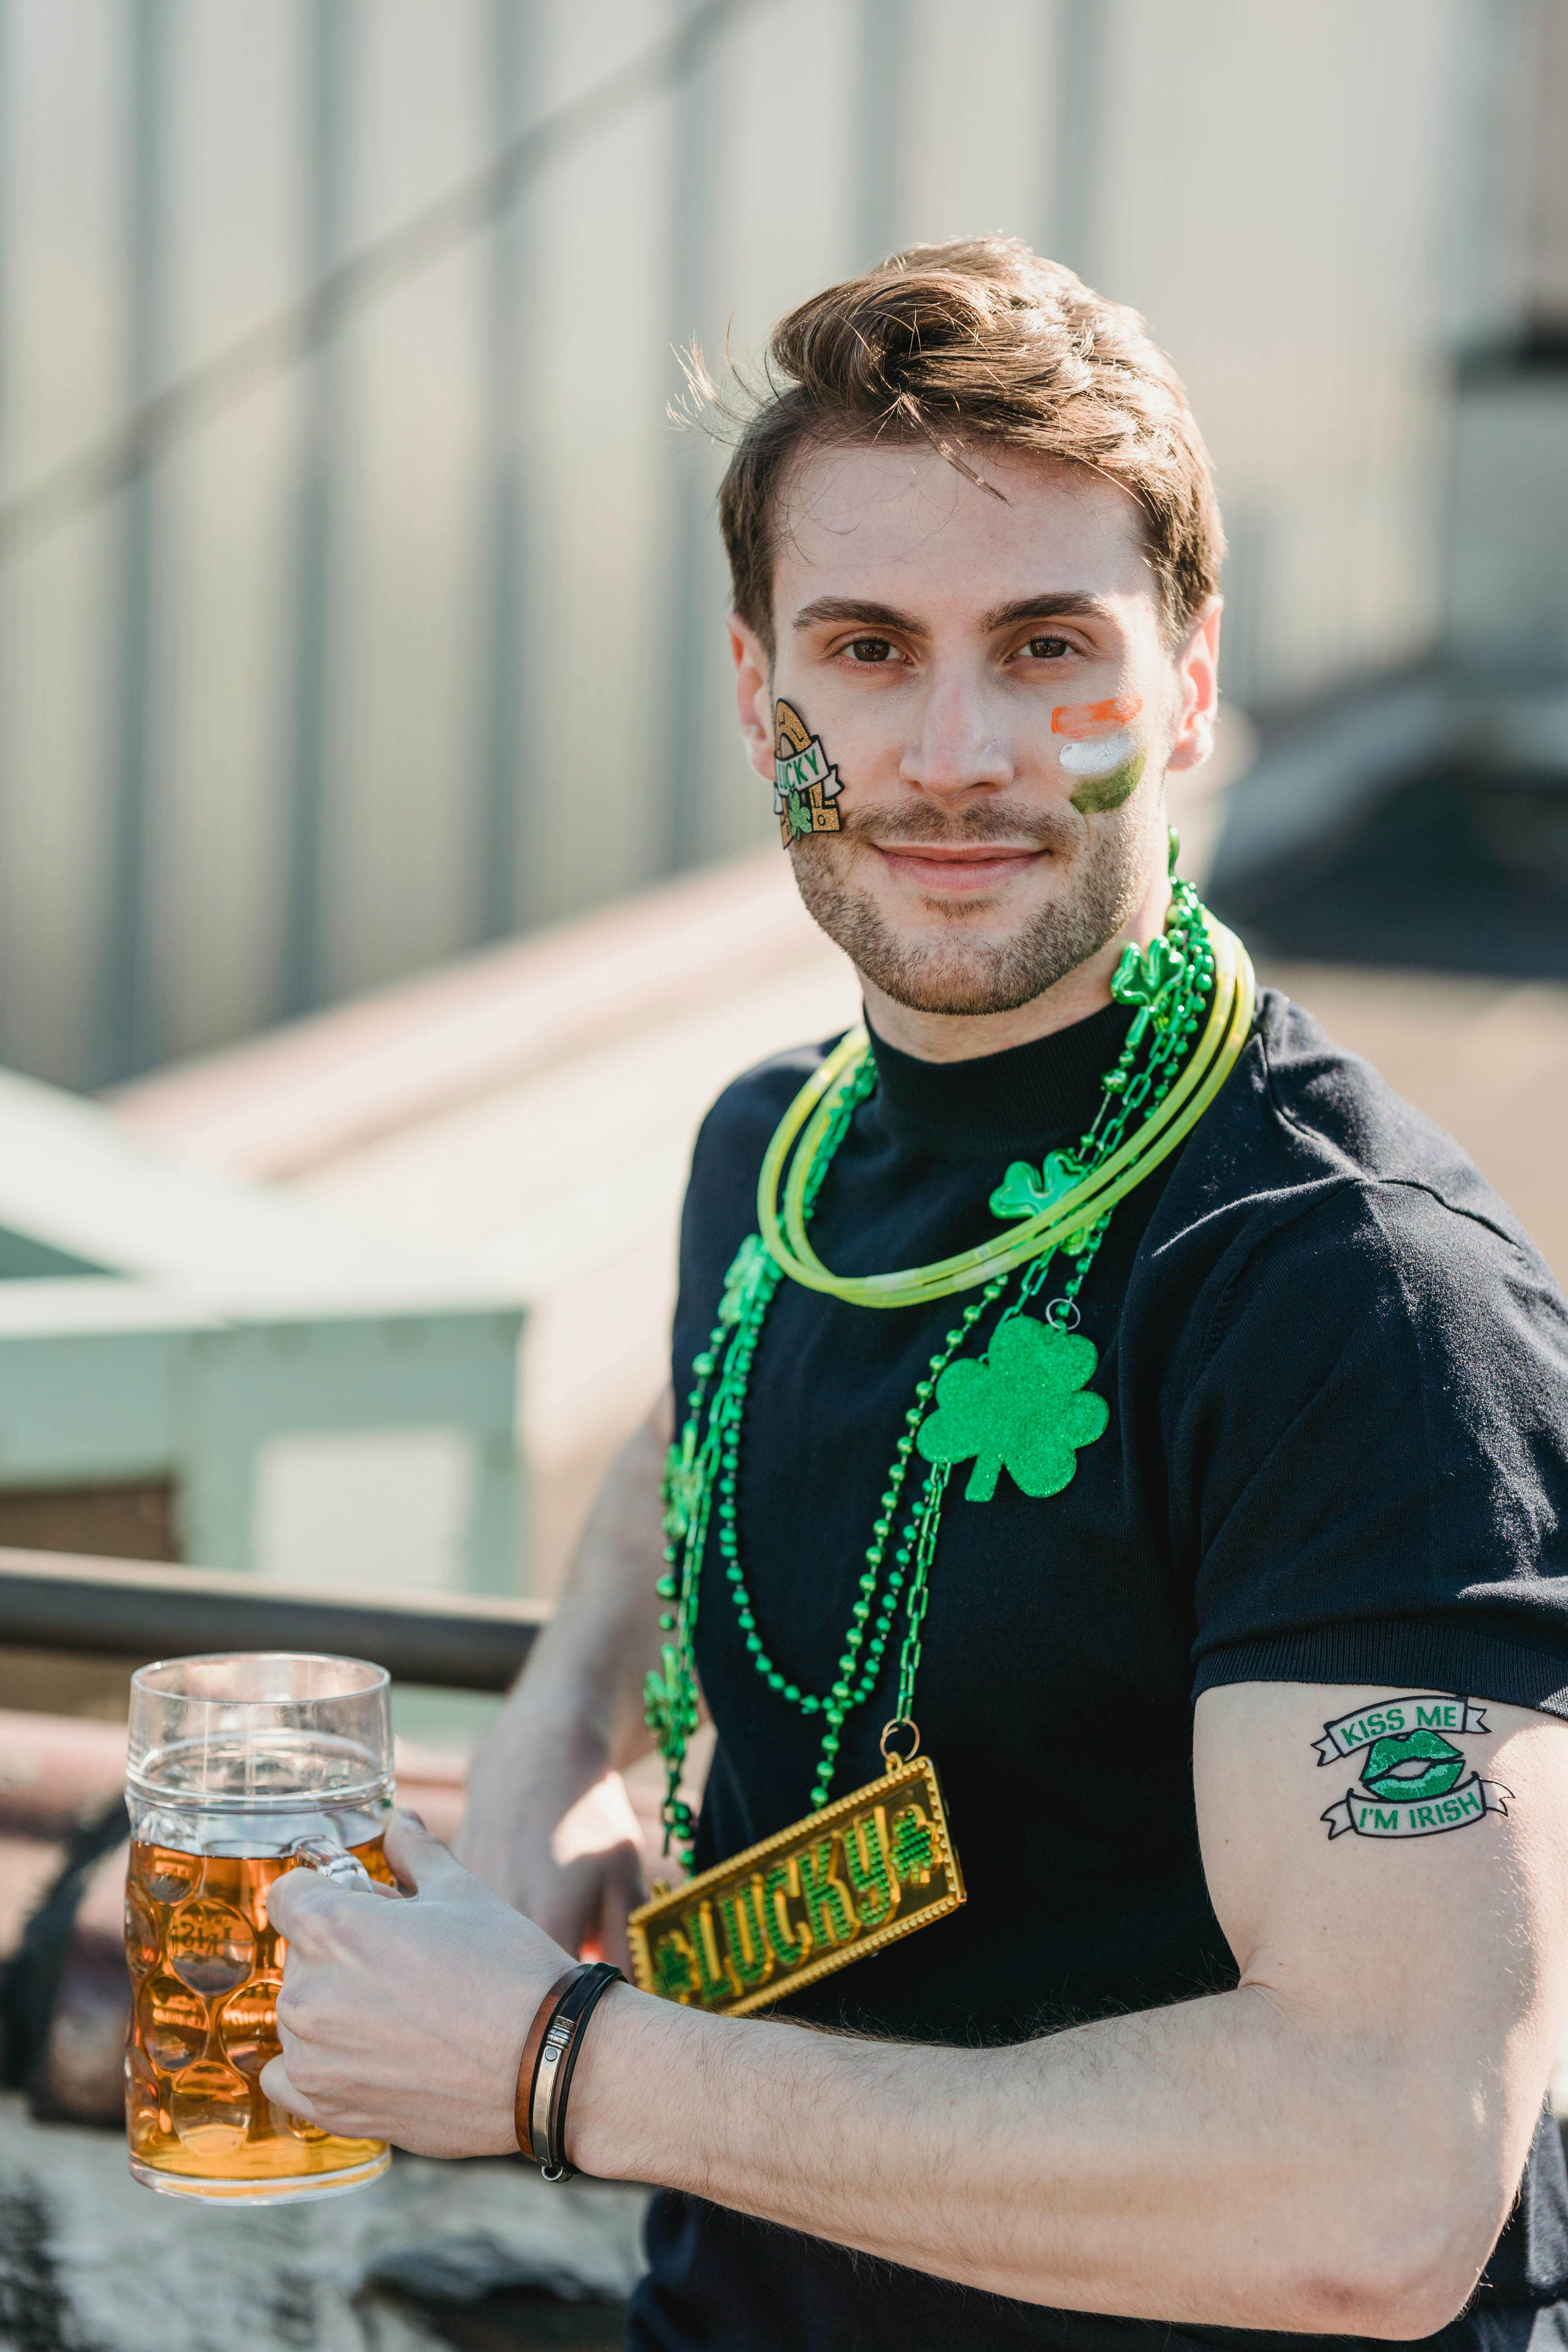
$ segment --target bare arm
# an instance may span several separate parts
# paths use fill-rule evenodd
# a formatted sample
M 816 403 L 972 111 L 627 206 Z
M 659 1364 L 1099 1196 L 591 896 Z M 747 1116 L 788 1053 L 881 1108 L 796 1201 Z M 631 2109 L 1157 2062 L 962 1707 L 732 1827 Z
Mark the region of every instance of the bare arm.
M 722 2021 L 614 1996 L 574 2089 L 576 2157 L 585 2167 L 652 2179 L 911 2266 L 1028 2301 L 1195 2324 L 1412 2337 L 1436 2331 L 1462 2307 L 1508 2212 L 1539 2115 L 1568 1983 L 1568 1727 L 1515 1708 L 1487 1706 L 1495 1737 L 1465 1740 L 1463 1759 L 1514 1792 L 1508 1815 L 1468 1819 L 1450 1835 L 1329 1837 L 1320 1812 L 1356 1779 L 1354 1765 L 1319 1770 L 1309 1742 L 1364 1693 L 1251 1685 L 1206 1694 L 1198 1709 L 1196 1785 L 1209 1889 L 1242 1971 L 1238 1990 L 986 2053 L 904 2049 Z
M 626 1965 L 625 1917 L 643 1892 L 636 1825 L 617 1773 L 651 1745 L 643 1722 L 642 1685 L 658 1651 L 657 1580 L 663 1568 L 658 1483 L 671 1421 L 668 1393 L 616 1458 L 592 1510 L 567 1585 L 475 1765 L 458 1851 L 470 1870 L 573 1952 L 587 1944 Z
M 1196 1785 L 1205 1871 L 1242 1978 L 1237 1990 L 995 2050 L 911 2048 L 812 2033 L 788 2023 L 705 2017 L 616 1987 L 602 2003 L 574 2077 L 568 2153 L 587 2171 L 661 2182 L 916 2268 L 1039 2304 L 1190 2323 L 1409 2338 L 1431 2334 L 1461 2309 L 1508 2211 L 1540 2108 L 1568 1982 L 1568 1727 L 1535 1714 L 1488 1704 L 1488 1731 L 1463 1738 L 1463 1769 L 1508 1785 L 1509 1812 L 1460 1813 L 1450 1834 L 1328 1836 L 1322 1814 L 1355 1778 L 1355 1765 L 1319 1769 L 1312 1748 L 1327 1720 L 1376 1694 L 1256 1684 L 1207 1693 L 1197 1709 Z M 562 1957 L 527 1921 L 501 1913 L 436 1844 L 398 1832 L 388 1846 L 421 1891 L 416 1904 L 373 1903 L 316 1882 L 280 1881 L 273 1905 L 291 1945 L 279 2016 L 285 2060 L 268 2073 L 268 2092 L 320 2120 L 447 2155 L 507 2147 L 521 2039 Z M 465 1995 L 462 2050 L 453 2051 L 454 1990 Z

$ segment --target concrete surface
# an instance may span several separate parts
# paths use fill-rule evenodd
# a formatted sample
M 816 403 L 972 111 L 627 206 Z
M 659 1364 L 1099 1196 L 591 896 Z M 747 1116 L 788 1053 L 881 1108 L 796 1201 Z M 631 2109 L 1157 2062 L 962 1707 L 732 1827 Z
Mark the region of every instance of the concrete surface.
M 121 2135 L 31 2122 L 17 2095 L 0 2095 L 0 2344 L 28 2352 L 204 2352 L 242 2344 L 250 2352 L 404 2352 L 464 2339 L 460 2315 L 469 2306 L 469 2342 L 486 2294 L 524 2287 L 613 2303 L 624 2297 L 638 2273 L 642 2190 L 580 2180 L 551 2189 L 520 2158 L 447 2165 L 399 2156 L 384 2179 L 349 2196 L 269 2210 L 222 2210 L 148 2192 L 131 2179 Z M 550 2302 L 540 2300 L 533 2332 L 521 2321 L 505 2339 L 519 2347 L 569 2339 L 547 2333 Z

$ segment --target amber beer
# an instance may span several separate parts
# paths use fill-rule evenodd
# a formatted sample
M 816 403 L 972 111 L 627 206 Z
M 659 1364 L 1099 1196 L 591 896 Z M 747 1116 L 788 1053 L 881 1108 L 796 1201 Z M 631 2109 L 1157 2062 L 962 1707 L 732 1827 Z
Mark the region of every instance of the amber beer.
M 308 2124 L 268 2100 L 258 2077 L 279 2049 L 276 2016 L 286 1945 L 268 1919 L 270 1888 L 302 1855 L 353 1855 L 375 1880 L 394 1884 L 380 1832 L 393 1789 L 384 1672 L 354 1660 L 259 1654 L 167 1661 L 133 1677 L 127 1797 L 133 1829 L 126 1893 L 126 1948 L 133 1997 L 125 2064 L 130 2168 L 142 2184 L 165 2192 L 244 2204 L 334 2194 L 375 2178 L 390 2160 L 384 2142 L 339 2136 Z
M 126 2063 L 128 2135 L 132 2163 L 212 2188 L 301 2181 L 307 2178 L 378 2172 L 384 2165 L 384 2143 L 333 2136 L 271 2104 L 259 2085 L 260 2071 L 279 2051 L 275 2015 L 285 1946 L 267 1919 L 268 1891 L 289 1862 L 282 1857 L 201 1856 L 137 1841 L 132 1844 L 126 1896 L 126 1938 L 133 1997 Z M 351 1850 L 372 1875 L 389 1884 L 393 1876 L 378 1837 Z

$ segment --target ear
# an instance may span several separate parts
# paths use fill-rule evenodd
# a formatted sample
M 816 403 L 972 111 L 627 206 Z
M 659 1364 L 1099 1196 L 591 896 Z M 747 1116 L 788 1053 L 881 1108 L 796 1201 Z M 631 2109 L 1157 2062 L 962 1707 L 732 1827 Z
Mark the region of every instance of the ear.
M 733 609 L 727 615 L 728 636 L 736 669 L 737 707 L 742 734 L 750 763 L 759 776 L 771 783 L 773 778 L 773 728 L 771 686 L 772 664 L 757 635 Z
M 1223 600 L 1216 595 L 1209 600 L 1191 626 L 1177 656 L 1181 699 L 1176 736 L 1166 765 L 1173 772 L 1201 766 L 1213 751 L 1218 701 L 1217 667 Z

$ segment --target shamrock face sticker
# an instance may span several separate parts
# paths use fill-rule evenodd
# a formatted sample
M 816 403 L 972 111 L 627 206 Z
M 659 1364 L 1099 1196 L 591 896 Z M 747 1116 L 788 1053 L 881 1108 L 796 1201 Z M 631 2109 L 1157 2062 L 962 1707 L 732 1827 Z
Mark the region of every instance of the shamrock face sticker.
M 1078 1450 L 1100 1438 L 1109 1423 L 1109 1406 L 1099 1395 L 1082 1392 L 1099 1360 L 1093 1342 L 1021 1315 L 1000 1326 L 983 1361 L 963 1360 L 949 1365 L 937 1381 L 937 1408 L 921 1424 L 916 1440 L 920 1452 L 932 1464 L 975 1460 L 964 1493 L 969 1501 L 991 1500 L 1004 1467 L 1025 1494 L 1040 1498 L 1061 1491 L 1075 1475 Z
M 843 786 L 837 769 L 826 759 L 820 737 L 813 734 L 800 712 L 782 697 L 774 704 L 774 810 L 780 820 L 782 844 L 787 850 L 797 837 L 841 830 L 841 814 L 837 803 Z

